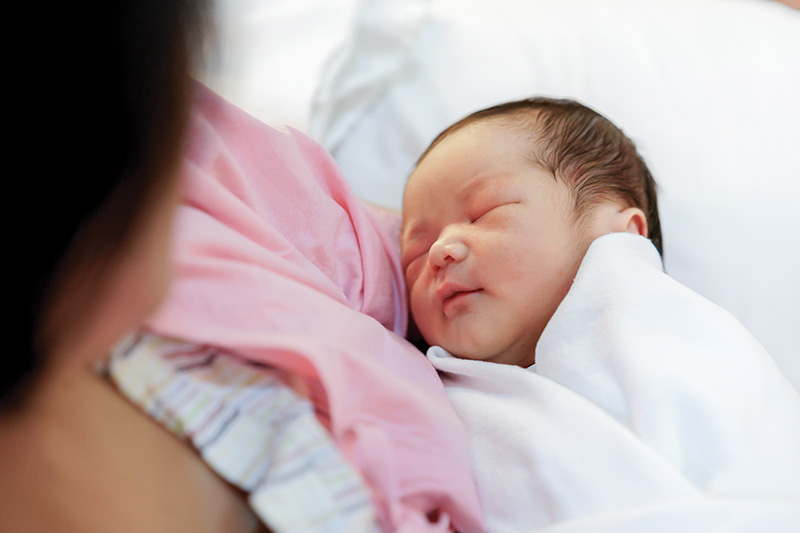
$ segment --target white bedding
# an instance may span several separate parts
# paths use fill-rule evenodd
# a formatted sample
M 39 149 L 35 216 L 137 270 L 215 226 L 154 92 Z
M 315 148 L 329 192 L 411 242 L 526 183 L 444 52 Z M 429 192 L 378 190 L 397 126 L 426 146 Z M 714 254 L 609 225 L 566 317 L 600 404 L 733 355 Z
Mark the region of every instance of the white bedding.
M 800 241 L 795 234 L 795 212 L 800 201 L 800 11 L 768 0 L 366 0 L 360 3 L 346 42 L 324 66 L 311 113 L 311 134 L 330 149 L 358 194 L 373 202 L 397 207 L 410 167 L 431 139 L 451 122 L 479 108 L 510 99 L 536 95 L 576 98 L 611 118 L 634 138 L 660 186 L 659 197 L 667 271 L 681 282 L 735 314 L 768 350 L 800 391 Z
M 664 275 L 657 252 L 646 239 L 628 234 L 613 234 L 598 239 L 591 247 L 569 293 L 544 332 L 537 348 L 537 361 L 532 369 L 452 358 L 438 346 L 431 349 L 428 357 L 441 372 L 449 395 L 470 436 L 471 455 L 487 517 L 487 530 L 494 533 L 527 531 L 552 526 L 558 531 L 699 531 L 796 531 L 800 525 L 800 398 L 768 355 L 732 315 Z
M 313 95 L 317 88 L 324 68 L 331 55 L 348 40 L 359 0 L 216 0 L 214 4 L 216 42 L 200 80 L 210 88 L 249 113 L 270 125 L 289 125 L 304 132 L 308 132 Z
M 268 124 L 288 123 L 326 144 L 359 195 L 370 201 L 397 207 L 409 167 L 436 133 L 466 113 L 503 100 L 537 94 L 576 98 L 615 120 L 639 145 L 659 184 L 666 268 L 673 278 L 734 314 L 767 350 L 796 390 L 800 390 L 800 247 L 795 228 L 800 195 L 800 12 L 769 0 L 269 0 L 220 0 L 222 62 L 210 66 L 207 84 Z M 489 504 L 491 532 L 527 513 L 547 532 L 799 531 L 800 449 L 797 401 L 762 350 L 722 312 L 688 291 L 674 292 L 699 309 L 714 309 L 693 319 L 681 314 L 658 325 L 663 340 L 646 342 L 641 335 L 656 333 L 641 325 L 629 341 L 605 336 L 602 345 L 575 348 L 592 337 L 588 331 L 570 337 L 571 312 L 562 310 L 544 337 L 541 354 L 536 374 L 509 367 L 496 367 L 507 378 L 498 386 L 482 368 L 476 371 L 478 385 L 492 387 L 497 403 L 518 389 L 538 404 L 505 402 L 519 417 L 488 417 L 486 447 L 518 459 L 511 467 L 493 469 L 491 459 L 478 469 L 496 505 L 514 504 L 507 518 Z M 703 337 L 715 348 L 696 358 L 681 347 Z M 528 438 L 535 439 L 534 454 L 523 459 L 514 455 Z M 593 317 L 617 324 L 642 317 L 621 315 Z M 664 290 L 671 286 L 651 267 L 646 267 Z M 614 345 L 615 358 L 596 352 Z M 527 425 L 541 424 L 532 438 Z M 440 366 L 467 362 L 441 359 Z M 722 329 L 714 336 L 709 319 Z
M 218 0 L 219 60 L 210 62 L 205 83 L 267 124 L 287 123 L 314 136 L 329 148 L 360 196 L 373 202 L 397 207 L 409 167 L 432 137 L 452 121 L 478 108 L 503 100 L 536 94 L 578 98 L 618 122 L 638 143 L 658 180 L 667 270 L 681 282 L 732 312 L 762 342 L 796 388 L 800 391 L 800 247 L 794 231 L 796 206 L 800 203 L 800 72 L 800 11 L 770 0 L 434 0 Z

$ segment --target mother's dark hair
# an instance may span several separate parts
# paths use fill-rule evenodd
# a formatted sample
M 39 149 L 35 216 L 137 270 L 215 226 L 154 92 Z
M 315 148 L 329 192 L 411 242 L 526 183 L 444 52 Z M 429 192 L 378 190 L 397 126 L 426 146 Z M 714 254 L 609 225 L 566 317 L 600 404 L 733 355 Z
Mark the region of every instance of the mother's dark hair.
M 13 198 L 23 208 L 22 223 L 7 228 L 14 257 L 11 301 L 5 304 L 11 311 L 12 350 L 6 349 L 0 360 L 0 407 L 7 409 L 19 404 L 42 367 L 60 328 L 70 327 L 69 320 L 54 328 L 42 328 L 50 305 L 65 281 L 76 275 L 93 276 L 99 288 L 105 281 L 101 272 L 85 272 L 86 267 L 113 264 L 130 243 L 156 197 L 173 187 L 168 173 L 177 163 L 188 114 L 191 64 L 201 45 L 206 9 L 204 2 L 181 0 L 116 0 L 102 3 L 60 5 L 44 16 L 55 17 L 57 27 L 43 36 L 45 52 L 22 66 L 18 74 L 26 90 L 17 105 L 29 107 L 24 119 L 11 125 L 21 147 L 17 155 L 27 159 L 23 175 L 16 177 Z M 79 306 L 91 307 L 96 291 L 84 291 Z

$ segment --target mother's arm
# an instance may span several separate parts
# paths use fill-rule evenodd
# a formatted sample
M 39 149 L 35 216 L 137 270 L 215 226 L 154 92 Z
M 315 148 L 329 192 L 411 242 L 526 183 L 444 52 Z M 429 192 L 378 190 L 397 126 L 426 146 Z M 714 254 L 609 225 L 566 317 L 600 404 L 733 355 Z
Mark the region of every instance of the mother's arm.
M 131 405 L 103 378 L 86 369 L 69 378 L 49 385 L 23 413 L 1 415 L 0 424 L 0 470 L 4 479 L 0 486 L 0 531 L 62 531 L 67 532 L 120 531 L 144 531 L 243 532 L 266 531 L 249 509 L 242 495 L 212 472 L 191 449 Z

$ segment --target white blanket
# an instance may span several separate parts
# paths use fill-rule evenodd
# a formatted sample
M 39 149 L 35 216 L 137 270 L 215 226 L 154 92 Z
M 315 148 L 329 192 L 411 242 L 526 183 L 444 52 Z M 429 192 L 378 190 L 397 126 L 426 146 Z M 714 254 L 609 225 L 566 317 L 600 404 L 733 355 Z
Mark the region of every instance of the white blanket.
M 470 436 L 471 454 L 490 533 L 539 530 L 579 532 L 668 531 L 800 531 L 800 398 L 770 357 L 733 316 L 663 274 L 660 258 L 648 240 L 628 234 L 613 234 L 599 238 L 589 249 L 572 288 L 544 331 L 537 347 L 537 362 L 531 369 L 454 358 L 436 346 L 427 355 L 441 374 L 450 397 Z

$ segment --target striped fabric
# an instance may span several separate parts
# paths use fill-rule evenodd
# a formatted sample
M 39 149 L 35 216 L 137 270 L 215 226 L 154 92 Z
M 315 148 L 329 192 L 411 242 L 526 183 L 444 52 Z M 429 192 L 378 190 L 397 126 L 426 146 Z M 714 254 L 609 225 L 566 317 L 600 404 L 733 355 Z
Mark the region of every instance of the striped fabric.
M 125 340 L 112 352 L 107 371 L 122 392 L 149 415 L 195 448 L 209 466 L 227 481 L 248 493 L 249 505 L 265 524 L 275 532 L 366 532 L 379 530 L 368 491 L 360 475 L 343 456 L 315 414 L 311 403 L 285 384 L 286 376 L 280 370 L 251 364 L 213 348 L 164 339 L 148 334 L 139 334 Z

